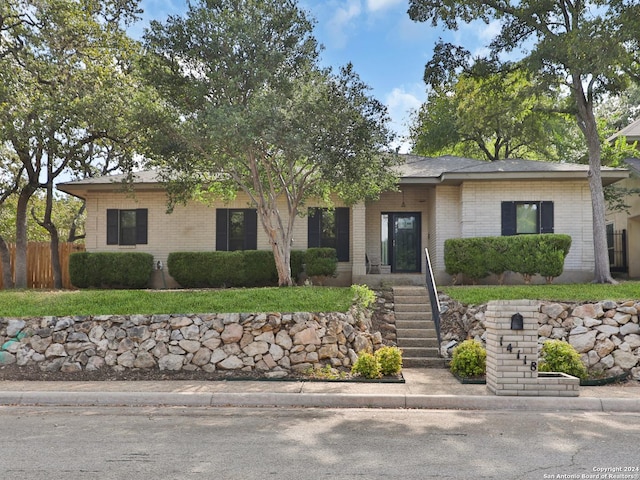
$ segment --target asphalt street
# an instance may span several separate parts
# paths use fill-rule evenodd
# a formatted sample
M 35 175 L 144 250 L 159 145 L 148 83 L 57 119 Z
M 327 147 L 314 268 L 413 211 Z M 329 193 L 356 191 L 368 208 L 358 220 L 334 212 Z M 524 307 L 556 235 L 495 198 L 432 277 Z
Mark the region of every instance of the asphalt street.
M 111 407 L 24 407 L 0 407 L 0 466 L 4 478 L 37 480 L 110 479 L 204 479 L 243 480 L 276 478 L 280 480 L 319 479 L 457 479 L 640 478 L 640 413 L 417 410 L 403 409 L 229 408 L 145 407 L 133 408 Z

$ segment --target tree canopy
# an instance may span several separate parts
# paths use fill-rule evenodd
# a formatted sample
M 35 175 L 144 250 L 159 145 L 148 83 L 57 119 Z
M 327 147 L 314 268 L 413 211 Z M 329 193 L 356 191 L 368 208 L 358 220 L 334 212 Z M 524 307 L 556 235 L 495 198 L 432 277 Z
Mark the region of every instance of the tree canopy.
M 525 158 L 557 161 L 566 148 L 563 141 L 570 125 L 567 115 L 553 112 L 553 108 L 558 100 L 536 91 L 527 72 L 520 70 L 495 73 L 482 77 L 461 73 L 450 82 L 440 85 L 430 85 L 428 97 L 415 118 L 411 131 L 414 153 L 425 155 L 451 154 L 493 161 L 508 158 Z
M 149 77 L 164 97 L 169 112 L 155 141 L 155 165 L 160 167 L 173 202 L 212 193 L 217 197 L 230 198 L 240 191 L 248 196 L 273 249 L 280 285 L 291 285 L 290 258 L 294 220 L 305 212 L 302 208 L 310 198 L 330 199 L 333 193 L 348 203 L 377 196 L 384 189 L 393 188 L 394 180 L 388 168 L 396 162 L 394 155 L 384 152 L 392 139 L 387 127 L 388 117 L 383 105 L 368 95 L 368 88 L 348 64 L 337 73 L 318 67 L 318 45 L 312 34 L 312 23 L 294 0 L 200 1 L 191 3 L 184 17 L 171 16 L 163 25 L 155 21 L 144 37 L 149 53 Z
M 440 44 L 424 70 L 427 81 L 440 83 L 460 71 L 470 71 L 482 75 L 513 68 L 512 62 L 505 60 L 506 52 L 521 57 L 518 66 L 531 72 L 540 86 L 551 88 L 567 88 L 571 96 L 571 110 L 584 137 L 589 159 L 589 184 L 591 193 L 595 258 L 594 282 L 613 282 L 610 272 L 607 251 L 605 221 L 605 206 L 601 176 L 601 146 L 595 110 L 595 103 L 605 95 L 616 95 L 627 88 L 631 79 L 640 77 L 640 3 L 630 0 L 592 0 L 576 2 L 553 0 L 542 2 L 535 0 L 512 2 L 508 0 L 410 0 L 408 13 L 413 20 L 421 22 L 429 21 L 434 26 L 442 23 L 451 29 L 456 29 L 460 23 L 473 21 L 498 22 L 500 30 L 488 46 L 489 52 L 485 58 L 472 60 L 468 52 L 454 45 Z
M 149 101 L 148 92 L 134 75 L 139 47 L 126 35 L 124 28 L 138 13 L 137 0 L 9 0 L 1 3 L 0 10 L 0 152 L 3 162 L 12 164 L 12 177 L 4 180 L 17 192 L 15 284 L 19 287 L 26 287 L 26 255 L 28 202 L 37 190 L 46 192 L 46 205 L 38 221 L 50 233 L 55 282 L 61 284 L 57 250 L 58 233 L 52 219 L 53 183 L 63 173 L 82 176 L 97 163 L 104 164 L 116 159 L 122 165 L 128 166 L 133 162 L 135 148 L 145 131 L 143 108 Z

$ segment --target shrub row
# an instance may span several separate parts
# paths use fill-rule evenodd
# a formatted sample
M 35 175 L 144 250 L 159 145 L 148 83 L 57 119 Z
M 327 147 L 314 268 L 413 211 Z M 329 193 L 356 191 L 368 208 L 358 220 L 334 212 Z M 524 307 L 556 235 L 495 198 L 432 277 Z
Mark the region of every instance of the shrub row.
M 564 268 L 564 260 L 569 251 L 571 244 L 571 236 L 559 234 L 541 234 L 494 237 L 482 237 L 446 240 L 444 253 L 445 259 L 445 266 L 447 273 L 453 276 L 463 275 L 475 281 L 483 278 L 491 274 L 499 275 L 502 279 L 503 274 L 508 271 L 522 274 L 527 284 L 532 276 L 538 274 L 546 278 L 548 283 L 561 274 Z
M 258 250 L 246 250 L 230 252 L 223 251 L 203 252 L 176 252 L 169 255 L 167 263 L 170 275 L 184 288 L 256 287 L 278 285 L 278 276 L 272 251 Z M 335 249 L 329 248 L 311 248 L 305 251 L 291 251 L 291 269 L 292 277 L 297 281 L 304 270 L 308 276 L 335 276 L 337 268 L 337 258 Z
M 69 271 L 71 283 L 77 288 L 123 288 L 132 289 L 147 288 L 153 268 L 153 258 L 151 254 L 135 252 L 122 253 L 110 252 L 93 253 L 85 252 L 77 252 L 70 255 L 69 263 Z

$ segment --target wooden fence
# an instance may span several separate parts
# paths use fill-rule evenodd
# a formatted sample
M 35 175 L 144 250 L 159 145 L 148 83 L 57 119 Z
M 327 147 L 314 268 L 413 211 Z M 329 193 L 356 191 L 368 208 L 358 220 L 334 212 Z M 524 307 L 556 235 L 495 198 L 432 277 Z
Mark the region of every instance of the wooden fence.
M 41 289 L 48 289 L 53 288 L 53 274 L 51 264 L 50 244 L 47 242 L 29 242 L 27 249 L 27 262 L 28 288 Z M 59 249 L 62 274 L 63 288 L 69 289 L 72 288 L 69 276 L 69 257 L 71 253 L 85 250 L 84 245 L 80 244 L 66 243 L 61 243 Z M 15 244 L 8 244 L 11 255 L 12 270 L 14 268 L 15 258 Z M 0 289 L 4 288 L 2 277 L 2 266 L 0 263 Z

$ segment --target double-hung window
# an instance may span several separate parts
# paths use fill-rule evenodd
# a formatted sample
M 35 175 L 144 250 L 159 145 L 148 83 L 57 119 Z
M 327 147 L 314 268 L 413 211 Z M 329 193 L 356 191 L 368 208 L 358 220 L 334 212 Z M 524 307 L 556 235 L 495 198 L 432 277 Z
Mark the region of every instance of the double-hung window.
M 107 209 L 107 245 L 126 245 L 147 244 L 148 240 L 148 209 Z
M 342 207 L 333 209 L 319 208 L 310 208 L 308 212 L 308 247 L 311 248 L 317 247 L 330 248 L 335 248 L 338 261 L 343 262 L 349 262 L 349 208 Z
M 510 235 L 529 234 L 554 233 L 554 204 L 550 201 L 507 201 L 501 203 L 502 236 Z
M 252 250 L 257 250 L 257 211 L 254 209 L 216 209 L 216 250 L 221 251 Z

